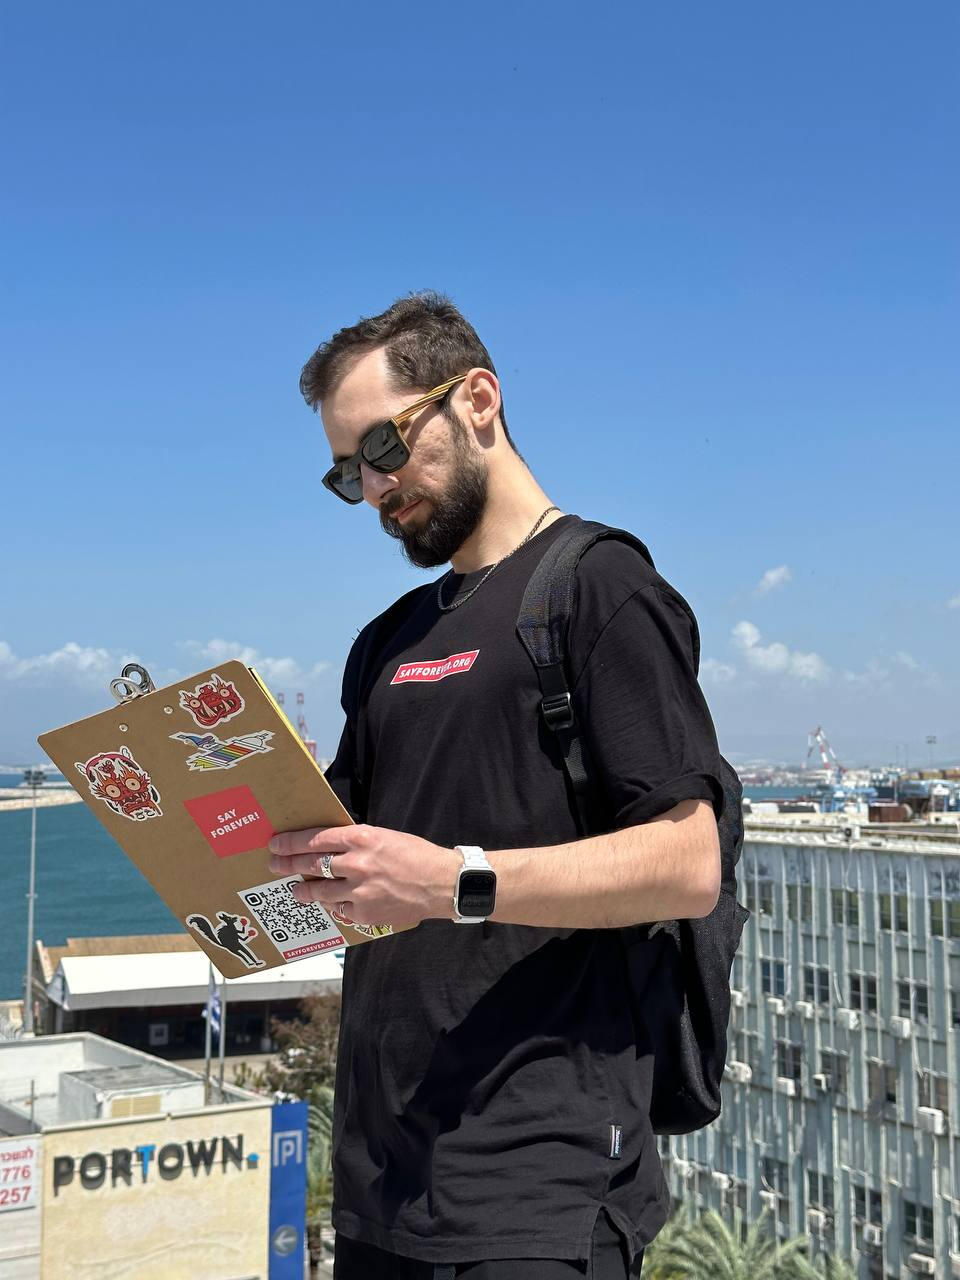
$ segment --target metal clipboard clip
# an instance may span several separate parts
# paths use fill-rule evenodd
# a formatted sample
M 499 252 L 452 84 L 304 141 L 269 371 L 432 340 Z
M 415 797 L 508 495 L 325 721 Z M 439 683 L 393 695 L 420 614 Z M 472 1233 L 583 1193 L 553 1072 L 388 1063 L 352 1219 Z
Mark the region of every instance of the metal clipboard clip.
M 120 676 L 110 682 L 110 690 L 119 703 L 124 704 L 148 693 L 155 692 L 156 687 L 149 673 L 143 666 L 136 663 L 128 663 L 122 670 Z M 131 678 L 135 676 L 136 680 Z

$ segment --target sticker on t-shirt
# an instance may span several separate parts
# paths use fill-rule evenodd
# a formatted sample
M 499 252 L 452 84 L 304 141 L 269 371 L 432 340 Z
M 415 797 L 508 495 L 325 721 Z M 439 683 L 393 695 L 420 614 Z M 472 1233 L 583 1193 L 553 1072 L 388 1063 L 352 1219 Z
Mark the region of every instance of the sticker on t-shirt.
M 436 682 L 450 675 L 463 673 L 470 670 L 480 650 L 474 650 L 451 655 L 442 659 L 407 662 L 400 665 L 390 683 L 392 685 L 414 682 Z
M 325 908 L 319 903 L 302 904 L 293 896 L 292 888 L 303 881 L 302 875 L 264 883 L 239 892 L 240 897 L 285 960 L 290 961 L 345 945 L 345 940 L 336 924 L 332 922 Z

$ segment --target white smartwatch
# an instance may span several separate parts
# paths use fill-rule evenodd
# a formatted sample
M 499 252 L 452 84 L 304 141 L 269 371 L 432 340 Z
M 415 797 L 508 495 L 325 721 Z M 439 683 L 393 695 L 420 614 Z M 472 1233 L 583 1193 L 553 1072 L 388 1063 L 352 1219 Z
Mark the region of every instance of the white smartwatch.
M 463 866 L 459 871 L 455 886 L 453 903 L 454 909 L 453 921 L 457 923 L 481 923 L 494 911 L 496 896 L 496 874 L 487 860 L 483 849 L 477 846 L 454 846 L 462 856 Z

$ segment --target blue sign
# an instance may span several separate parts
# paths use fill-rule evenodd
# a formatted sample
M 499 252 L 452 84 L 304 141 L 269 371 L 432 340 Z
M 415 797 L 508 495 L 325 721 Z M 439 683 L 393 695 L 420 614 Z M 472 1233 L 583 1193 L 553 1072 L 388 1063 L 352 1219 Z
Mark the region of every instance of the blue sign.
M 269 1224 L 269 1280 L 304 1280 L 306 1196 L 307 1124 L 308 1107 L 306 1102 L 276 1103 L 272 1109 L 270 1205 Z

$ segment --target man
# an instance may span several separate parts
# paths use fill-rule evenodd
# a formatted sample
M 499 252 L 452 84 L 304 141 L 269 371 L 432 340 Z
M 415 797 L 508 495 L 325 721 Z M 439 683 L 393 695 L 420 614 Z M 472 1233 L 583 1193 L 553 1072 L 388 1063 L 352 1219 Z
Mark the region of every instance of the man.
M 569 521 L 539 486 L 509 437 L 495 365 L 468 321 L 442 296 L 409 296 L 325 342 L 304 366 L 300 389 L 321 418 L 335 460 L 324 485 L 347 503 L 369 502 L 412 565 L 453 567 L 438 580 L 410 591 L 364 628 L 350 650 L 342 684 L 346 726 L 327 777 L 359 825 L 279 835 L 271 843 L 273 871 L 313 876 L 297 892 L 361 923 L 416 927 L 347 950 L 333 1131 L 338 1280 L 467 1276 L 472 1280 L 617 1280 L 639 1273 L 642 1251 L 666 1219 L 668 1196 L 649 1119 L 649 1073 L 638 1060 L 619 928 L 639 922 L 708 915 L 718 899 L 720 872 L 717 820 L 724 804 L 715 731 L 696 678 L 694 628 L 672 589 L 632 547 L 606 539 L 580 561 L 569 651 L 574 706 L 596 775 L 597 834 L 580 839 L 557 745 L 539 715 L 539 681 L 515 630 L 523 589 L 544 551 Z M 573 467 L 589 468 L 593 454 L 615 473 L 617 453 L 602 443 L 602 423 L 591 423 L 577 440 Z M 634 450 L 624 460 L 639 500 L 645 479 Z

